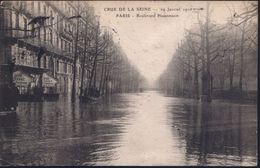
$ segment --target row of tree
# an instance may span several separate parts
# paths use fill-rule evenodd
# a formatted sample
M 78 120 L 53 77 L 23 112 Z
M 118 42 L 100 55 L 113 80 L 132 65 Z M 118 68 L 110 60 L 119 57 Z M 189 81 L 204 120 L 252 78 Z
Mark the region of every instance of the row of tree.
M 81 71 L 80 75 L 81 80 L 80 89 L 80 96 L 96 96 L 105 94 L 109 93 L 122 92 L 127 92 L 138 91 L 141 87 L 144 81 L 144 77 L 140 74 L 136 67 L 131 64 L 126 55 L 123 51 L 119 44 L 115 42 L 113 38 L 113 34 L 118 35 L 116 30 L 113 28 L 102 26 L 100 25 L 99 21 L 93 12 L 93 7 L 88 6 L 86 2 L 78 2 L 76 6 L 78 13 L 77 23 L 76 30 L 74 35 L 74 39 L 75 49 L 74 64 L 75 65 L 78 58 L 81 65 Z M 72 89 L 72 98 L 75 93 L 75 83 Z M 76 74 L 76 65 L 73 70 L 73 74 Z M 83 21 L 84 24 L 80 24 L 80 20 Z M 73 76 L 76 78 L 76 75 Z M 75 82 L 75 79 L 72 80 Z
M 114 36 L 118 36 L 117 32 L 114 28 L 101 26 L 99 20 L 99 16 L 95 15 L 94 8 L 85 1 L 72 1 L 64 3 L 69 3 L 74 9 L 72 17 L 70 11 L 68 16 L 59 17 L 58 15 L 55 20 L 52 14 L 50 16 L 45 12 L 44 16 L 39 13 L 40 16 L 33 16 L 28 24 L 26 22 L 24 28 L 16 28 L 8 29 L 8 31 L 15 30 L 25 32 L 30 31 L 24 36 L 19 37 L 19 39 L 32 39 L 38 36 L 40 41 L 43 40 L 40 29 L 44 31 L 46 37 L 46 28 L 53 28 L 57 26 L 57 30 L 58 34 L 62 34 L 72 41 L 72 46 L 65 45 L 62 49 L 66 55 L 70 55 L 73 60 L 72 64 L 72 73 L 73 77 L 72 82 L 72 91 L 71 95 L 72 101 L 75 101 L 77 90 L 77 80 L 80 86 L 79 90 L 80 96 L 99 96 L 107 93 L 122 92 L 130 92 L 139 90 L 142 86 L 144 82 L 144 77 L 139 72 L 137 68 L 131 64 L 126 55 L 119 44 L 114 41 Z M 27 6 L 25 11 L 25 6 L 30 4 L 32 6 L 32 2 L 25 3 L 21 1 L 18 7 L 14 8 L 11 3 L 5 1 L 5 3 L 1 3 L 1 9 L 8 11 L 14 11 L 17 15 L 21 15 L 24 13 L 30 13 L 30 8 Z M 37 55 L 38 67 L 41 68 L 42 56 L 46 53 L 46 49 L 43 44 L 39 43 L 39 51 Z M 47 5 L 59 7 L 62 11 L 64 6 L 57 1 L 53 2 L 49 1 Z M 65 6 L 63 13 L 64 12 L 68 12 Z
M 170 63 L 165 71 L 160 77 L 158 81 L 159 87 L 169 94 L 180 96 L 191 97 L 195 99 L 201 99 L 210 102 L 214 96 L 218 95 L 234 97 L 234 96 L 242 98 L 246 91 L 251 90 L 256 90 L 257 76 L 257 18 L 258 4 L 254 2 L 248 2 L 243 4 L 245 5 L 244 11 L 238 14 L 230 10 L 231 16 L 225 24 L 216 24 L 211 18 L 212 11 L 210 7 L 210 3 L 207 3 L 206 12 L 205 16 L 198 13 L 197 24 L 190 29 L 186 31 L 184 39 L 179 43 Z

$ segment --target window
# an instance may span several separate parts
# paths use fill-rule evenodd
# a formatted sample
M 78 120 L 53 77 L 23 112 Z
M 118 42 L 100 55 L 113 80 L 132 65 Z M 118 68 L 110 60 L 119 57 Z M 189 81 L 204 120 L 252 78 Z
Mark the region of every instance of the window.
M 59 72 L 64 73 L 65 71 L 65 62 L 63 62 L 61 63 L 62 67 L 61 65 L 61 71 Z
M 32 1 L 31 4 L 31 9 L 33 13 L 34 11 L 34 1 Z
M 59 48 L 59 38 L 57 34 L 56 38 L 57 44 L 57 48 Z
M 59 16 L 57 14 L 57 21 L 55 22 L 59 23 L 57 25 L 57 30 L 59 30 L 59 24 L 60 20 L 59 22 Z
M 57 72 L 59 72 L 59 61 L 58 59 L 56 64 L 57 64 L 56 68 L 57 66 L 56 71 Z
M 38 4 L 38 12 L 41 12 L 40 8 L 41 9 L 40 7 L 41 5 L 39 1 Z
M 19 13 L 17 11 L 16 16 L 16 22 L 15 27 L 18 28 L 19 28 Z
M 63 41 L 65 42 L 65 46 L 64 50 L 68 51 L 67 50 L 67 41 Z
M 61 20 L 60 25 L 60 30 L 63 31 L 64 24 L 64 20 Z
M 63 40 L 61 38 L 61 48 L 63 51 Z
M 41 38 L 40 26 L 39 28 L 38 26 L 38 40 L 42 39 Z
M 81 67 L 76 68 L 78 69 L 78 73 L 80 77 L 81 75 Z
M 21 9 L 26 9 L 26 6 L 25 2 L 21 2 Z
M 47 14 L 46 6 L 45 4 L 43 8 L 44 16 L 48 15 Z M 45 22 L 45 24 L 48 24 L 49 20 L 48 18 Z
M 32 30 L 31 35 L 34 36 L 35 34 L 35 29 L 34 31 L 35 26 L 33 22 L 32 24 L 31 27 L 32 25 Z
M 27 36 L 27 20 L 28 19 L 24 18 L 24 28 L 25 32 L 24 30 L 24 36 Z
M 50 43 L 53 44 L 53 34 L 51 29 L 49 29 L 50 35 Z
M 45 16 L 47 12 L 46 11 L 46 6 L 45 4 L 43 10 L 44 8 L 44 14 Z
M 63 29 L 66 28 L 66 22 L 65 21 L 61 22 L 63 23 L 63 28 L 62 26 Z
M 68 71 L 68 69 L 66 68 L 68 68 L 66 63 L 64 63 L 64 72 L 67 73 Z
M 43 30 L 44 32 L 43 33 L 44 39 L 43 39 L 45 43 L 46 41 L 46 37 L 47 33 L 46 32 L 46 28 L 44 26 Z
M 50 24 L 53 25 L 53 13 L 54 12 L 50 11 L 50 18 L 51 16 L 50 20 Z M 52 27 L 52 26 L 51 25 L 51 27 Z
M 54 64 L 53 59 L 54 58 L 50 57 L 48 67 L 51 71 L 51 74 L 54 75 Z
M 69 73 L 72 73 L 72 65 L 70 65 L 69 68 Z
M 11 17 L 9 18 L 11 22 L 9 22 L 9 27 L 12 28 L 13 28 L 12 25 L 13 27 L 12 23 L 13 17 L 12 11 L 10 11 L 9 16 Z
M 46 57 L 45 55 L 43 58 L 43 65 L 45 69 L 47 65 Z

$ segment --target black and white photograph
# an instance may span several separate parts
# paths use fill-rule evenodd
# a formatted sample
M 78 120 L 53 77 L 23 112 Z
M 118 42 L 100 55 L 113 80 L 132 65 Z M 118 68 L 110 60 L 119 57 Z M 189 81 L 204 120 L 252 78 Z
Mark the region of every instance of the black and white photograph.
M 258 117 L 257 113 L 258 85 L 258 1 L 123 1 L 57 1 L 0 1 L 0 166 L 240 166 L 258 166 Z

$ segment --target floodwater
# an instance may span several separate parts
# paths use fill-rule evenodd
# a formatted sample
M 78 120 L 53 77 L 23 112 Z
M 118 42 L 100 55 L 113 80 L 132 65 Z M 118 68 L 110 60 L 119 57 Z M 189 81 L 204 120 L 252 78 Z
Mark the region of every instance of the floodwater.
M 89 104 L 71 103 L 62 97 L 58 102 L 20 102 L 16 115 L 0 115 L 0 165 L 231 165 L 240 166 L 257 164 L 257 110 L 256 105 L 245 104 L 241 105 L 227 102 L 215 101 L 209 104 L 183 98 L 165 97 L 154 90 L 141 93 L 117 94 Z

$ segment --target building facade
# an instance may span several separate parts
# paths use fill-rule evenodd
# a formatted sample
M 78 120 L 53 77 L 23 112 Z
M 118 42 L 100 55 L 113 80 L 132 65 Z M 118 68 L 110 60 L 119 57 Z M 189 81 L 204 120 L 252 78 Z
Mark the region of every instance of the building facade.
M 1 84 L 8 82 L 12 78 L 21 93 L 29 93 L 31 88 L 36 85 L 41 73 L 42 75 L 42 83 L 45 92 L 54 91 L 61 94 L 68 95 L 72 89 L 73 67 L 73 62 L 75 50 L 75 32 L 77 28 L 76 19 L 67 19 L 77 15 L 77 10 L 74 5 L 75 2 L 67 1 L 5 1 L 1 3 L 0 14 L 0 22 L 1 24 L 0 37 L 1 35 L 0 44 Z M 76 91 L 79 92 L 81 71 L 80 61 L 77 59 L 76 72 Z M 40 26 L 37 24 L 31 23 L 31 20 L 39 16 L 44 17 L 49 17 L 44 21 L 44 26 Z M 14 62 L 14 68 L 13 73 L 10 74 L 10 64 Z M 78 43 L 78 51 L 83 50 L 81 43 Z M 39 53 L 43 50 L 43 55 L 39 58 Z

